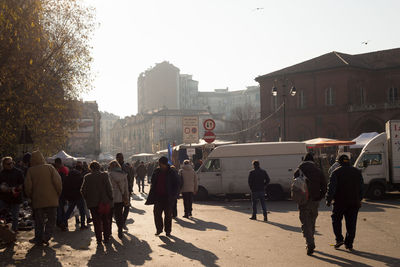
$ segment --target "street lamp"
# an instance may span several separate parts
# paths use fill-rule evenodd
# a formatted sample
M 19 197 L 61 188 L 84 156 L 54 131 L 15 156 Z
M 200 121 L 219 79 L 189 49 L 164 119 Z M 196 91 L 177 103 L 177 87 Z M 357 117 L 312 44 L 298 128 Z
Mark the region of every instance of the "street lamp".
M 286 88 L 287 82 L 288 82 L 292 83 L 290 81 L 284 78 L 283 79 L 277 80 L 275 80 L 275 82 L 272 88 L 272 89 L 271 93 L 273 97 L 277 97 L 278 95 L 278 89 L 276 85 L 278 82 L 279 80 L 282 84 L 282 88 L 283 94 L 282 93 L 283 101 L 283 140 L 281 135 L 281 141 L 287 141 L 286 140 L 286 96 L 287 98 L 286 92 Z M 291 96 L 295 96 L 297 92 L 295 87 L 296 86 L 292 85 L 290 90 L 289 93 Z

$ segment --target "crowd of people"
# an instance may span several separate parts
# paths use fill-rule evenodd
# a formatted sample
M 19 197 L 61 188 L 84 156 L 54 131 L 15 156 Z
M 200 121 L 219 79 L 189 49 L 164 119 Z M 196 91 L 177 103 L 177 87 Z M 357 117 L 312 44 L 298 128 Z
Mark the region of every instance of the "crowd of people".
M 352 251 L 356 231 L 357 217 L 363 196 L 363 188 L 364 184 L 362 175 L 360 170 L 352 166 L 350 159 L 346 154 L 338 154 L 334 163 L 329 170 L 329 183 L 328 183 L 322 170 L 317 166 L 312 153 L 307 153 L 302 162 L 294 173 L 294 178 L 302 176 L 306 183 L 306 198 L 304 202 L 298 204 L 300 222 L 303 235 L 306 241 L 306 249 L 307 255 L 312 255 L 316 247 L 314 239 L 315 227 L 320 201 L 325 198 L 328 207 L 333 203 L 333 208 L 331 217 L 332 221 L 333 230 L 336 240 L 335 249 L 340 248 L 343 244 L 348 251 Z M 253 161 L 254 170 L 250 171 L 248 179 L 248 183 L 251 191 L 251 197 L 253 205 L 253 212 L 250 220 L 256 220 L 258 200 L 261 202 L 264 217 L 264 221 L 268 221 L 265 200 L 265 188 L 268 184 L 270 179 L 266 171 L 261 169 L 259 161 Z M 345 220 L 346 230 L 346 237 L 342 236 L 342 224 L 343 216 Z
M 160 235 L 163 231 L 170 237 L 172 229 L 172 218 L 177 216 L 177 198 L 182 192 L 184 207 L 184 217 L 189 218 L 192 214 L 193 197 L 198 191 L 198 178 L 190 160 L 185 160 L 181 169 L 177 170 L 165 156 L 158 159 L 158 165 L 138 162 L 131 165 L 125 162 L 122 152 L 116 155 L 116 159 L 103 166 L 95 160 L 88 165 L 84 162 L 78 162 L 70 169 L 64 165 L 61 159 L 57 158 L 53 165 L 47 163 L 40 151 L 35 151 L 31 154 L 26 154 L 20 164 L 15 167 L 12 157 L 3 157 L 0 175 L 0 210 L 6 210 L 12 214 L 12 231 L 18 231 L 18 214 L 20 205 L 24 199 L 29 199 L 32 208 L 35 225 L 35 236 L 29 241 L 38 246 L 48 245 L 57 225 L 62 231 L 68 231 L 68 222 L 75 209 L 80 213 L 75 219 L 81 230 L 88 229 L 88 224 L 93 223 L 97 244 L 108 243 L 112 232 L 112 218 L 114 218 L 118 229 L 118 237 L 122 239 L 127 228 L 126 223 L 129 213 L 135 178 L 138 186 L 138 192 L 146 196 L 146 205 L 154 205 L 153 212 L 156 235 Z M 295 172 L 294 177 L 303 177 L 306 182 L 306 201 L 298 204 L 302 231 L 306 241 L 307 255 L 313 254 L 315 247 L 314 234 L 320 201 L 325 198 L 327 207 L 333 203 L 332 224 L 336 240 L 335 248 L 345 245 L 347 249 L 352 250 L 355 236 L 358 211 L 360 207 L 363 194 L 363 178 L 360 171 L 351 165 L 349 157 L 345 154 L 339 155 L 329 171 L 329 184 L 323 172 L 315 162 L 312 153 L 308 153 Z M 250 188 L 253 212 L 250 219 L 256 220 L 258 203 L 260 200 L 263 212 L 264 221 L 268 221 L 265 199 L 265 190 L 270 181 L 267 171 L 261 168 L 260 164 L 256 159 L 253 163 L 254 169 L 249 173 L 248 182 Z M 151 184 L 148 195 L 144 194 L 145 176 Z M 346 223 L 346 237 L 342 236 L 342 220 L 344 216 Z
M 190 162 L 186 160 L 182 169 L 178 170 L 170 164 L 166 157 L 161 157 L 157 163 L 158 167 L 153 162 L 146 164 L 140 161 L 131 164 L 124 162 L 124 154 L 118 153 L 115 160 L 103 165 L 96 161 L 89 163 L 77 161 L 73 167 L 69 168 L 65 166 L 60 158 L 55 159 L 54 164 L 47 164 L 40 150 L 25 155 L 21 165 L 16 165 L 11 157 L 3 157 L 2 162 L 2 169 L 0 173 L 0 211 L 4 210 L 12 214 L 12 228 L 13 232 L 18 232 L 18 215 L 21 202 L 29 200 L 32 209 L 35 226 L 35 237 L 29 241 L 37 246 L 48 245 L 57 226 L 63 231 L 68 231 L 68 222 L 73 214 L 79 212 L 79 216 L 75 215 L 76 225 L 82 230 L 88 229 L 88 225 L 93 222 L 94 230 L 98 244 L 109 242 L 112 231 L 112 218 L 114 218 L 118 229 L 118 237 L 122 239 L 127 228 L 126 223 L 129 213 L 134 186 L 135 176 L 138 187 L 138 192 L 144 194 L 147 198 L 146 205 L 154 205 L 154 220 L 156 228 L 156 235 L 161 234 L 164 230 L 168 237 L 171 233 L 172 217 L 177 216 L 176 209 L 178 195 L 182 192 L 184 198 L 185 218 L 192 216 L 192 208 L 193 196 L 197 191 L 197 176 Z M 145 179 L 146 175 L 151 185 L 148 196 L 144 193 Z

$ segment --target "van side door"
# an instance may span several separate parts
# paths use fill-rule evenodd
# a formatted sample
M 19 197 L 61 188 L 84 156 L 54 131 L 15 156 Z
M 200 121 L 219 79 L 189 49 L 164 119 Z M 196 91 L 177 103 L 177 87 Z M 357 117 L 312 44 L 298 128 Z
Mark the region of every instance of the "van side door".
M 380 153 L 367 153 L 369 154 L 364 154 L 361 161 L 360 160 L 357 167 L 362 170 L 362 174 L 364 179 L 364 183 L 368 184 L 371 180 L 376 179 L 380 179 L 385 178 L 385 167 L 384 169 L 382 154 Z
M 221 160 L 219 159 L 213 159 L 211 158 L 206 161 L 203 165 L 199 172 L 199 185 L 204 187 L 208 192 L 210 194 L 218 194 L 222 193 L 222 179 Z

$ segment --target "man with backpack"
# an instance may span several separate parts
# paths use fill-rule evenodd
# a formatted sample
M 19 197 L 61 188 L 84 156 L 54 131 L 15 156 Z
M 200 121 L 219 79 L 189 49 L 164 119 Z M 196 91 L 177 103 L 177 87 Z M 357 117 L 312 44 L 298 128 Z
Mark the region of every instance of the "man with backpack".
M 320 201 L 324 196 L 327 190 L 327 184 L 324 176 L 322 171 L 317 167 L 314 161 L 313 155 L 311 153 L 307 153 L 303 161 L 300 165 L 296 171 L 294 175 L 295 179 L 301 177 L 299 178 L 304 178 L 306 184 L 305 189 L 306 189 L 305 200 L 301 201 L 302 202 L 298 201 L 299 215 L 302 226 L 303 237 L 305 237 L 307 246 L 306 247 L 307 251 L 307 255 L 311 255 L 314 251 L 315 247 L 314 237 L 315 229 L 315 225 L 316 219 L 318 215 L 318 209 Z M 293 195 L 293 189 L 292 192 Z
M 248 183 L 251 190 L 251 195 L 253 211 L 252 215 L 251 220 L 256 220 L 257 206 L 258 200 L 260 200 L 261 206 L 263 210 L 264 221 L 268 221 L 267 216 L 267 212 L 265 202 L 265 187 L 270 183 L 270 179 L 266 171 L 260 168 L 260 162 L 254 159 L 253 164 L 254 170 L 250 171 L 248 179 Z

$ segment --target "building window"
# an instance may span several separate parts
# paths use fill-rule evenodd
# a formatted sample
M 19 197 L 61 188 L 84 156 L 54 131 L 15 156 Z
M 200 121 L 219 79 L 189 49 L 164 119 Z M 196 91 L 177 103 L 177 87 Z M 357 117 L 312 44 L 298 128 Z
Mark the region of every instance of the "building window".
M 359 88 L 360 100 L 360 104 L 363 105 L 366 103 L 366 93 L 364 88 Z
M 389 88 L 389 103 L 394 103 L 398 101 L 398 89 L 393 87 L 391 88 Z
M 306 101 L 305 94 L 303 90 L 301 90 L 298 95 L 298 107 L 299 109 L 303 109 L 306 108 Z
M 333 106 L 335 103 L 335 93 L 333 89 L 331 88 L 327 88 L 325 91 L 325 104 L 328 106 Z

